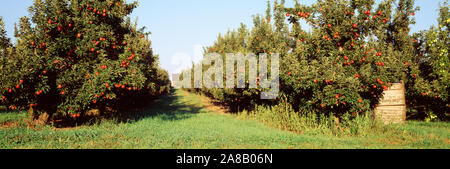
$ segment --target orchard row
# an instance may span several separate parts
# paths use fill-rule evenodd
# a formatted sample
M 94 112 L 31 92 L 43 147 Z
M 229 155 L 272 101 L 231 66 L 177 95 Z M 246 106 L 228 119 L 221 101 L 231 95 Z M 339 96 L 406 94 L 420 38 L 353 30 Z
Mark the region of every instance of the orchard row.
M 371 113 L 381 99 L 383 92 L 395 83 L 404 81 L 407 88 L 407 101 L 410 108 L 425 106 L 428 112 L 433 112 L 442 118 L 447 118 L 450 109 L 449 100 L 449 83 L 448 72 L 449 58 L 448 54 L 449 34 L 449 24 L 448 5 L 444 3 L 440 13 L 439 28 L 432 28 L 427 31 L 413 34 L 409 32 L 411 25 L 415 23 L 414 17 L 419 8 L 414 8 L 414 0 L 403 0 L 395 1 L 385 0 L 376 5 L 373 0 L 348 1 L 320 1 L 308 6 L 296 3 L 294 8 L 285 7 L 283 2 L 275 1 L 273 9 L 269 3 L 265 16 L 258 15 L 254 17 L 254 23 L 253 28 L 249 30 L 242 24 L 240 28 L 219 36 L 214 45 L 207 48 L 204 53 L 220 53 L 224 58 L 226 53 L 280 53 L 280 95 L 278 99 L 285 100 L 299 112 L 314 112 L 339 115 L 346 113 L 356 114 L 361 113 Z M 256 89 L 189 89 L 194 91 L 201 92 L 237 109 L 254 109 L 254 104 L 263 104 L 270 105 L 279 104 L 278 100 L 267 101 L 259 99 L 259 93 L 265 90 L 260 86 Z M 308 31 L 302 28 L 305 24 L 312 28 Z M 207 70 L 209 66 L 203 66 L 203 71 Z

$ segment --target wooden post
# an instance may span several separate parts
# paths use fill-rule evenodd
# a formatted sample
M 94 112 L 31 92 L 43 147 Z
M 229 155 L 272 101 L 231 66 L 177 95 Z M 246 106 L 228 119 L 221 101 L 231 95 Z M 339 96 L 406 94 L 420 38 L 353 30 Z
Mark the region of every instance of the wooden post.
M 375 110 L 375 118 L 379 120 L 385 124 L 402 124 L 406 122 L 406 109 L 405 88 L 403 80 L 399 83 L 394 83 L 388 90 L 383 93 L 384 97 L 383 98 L 380 102 L 378 106 Z

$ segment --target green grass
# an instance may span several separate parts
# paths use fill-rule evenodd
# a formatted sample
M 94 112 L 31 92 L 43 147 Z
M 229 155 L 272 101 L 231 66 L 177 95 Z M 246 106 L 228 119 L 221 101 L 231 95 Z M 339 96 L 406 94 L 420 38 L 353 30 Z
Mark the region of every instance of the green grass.
M 150 108 L 145 111 L 131 114 L 128 122 L 116 122 L 119 120 L 106 120 L 94 125 L 89 125 L 66 129 L 57 129 L 49 126 L 32 129 L 28 128 L 25 121 L 26 113 L 0 113 L 0 149 L 82 149 L 99 148 L 113 149 L 122 148 L 129 149 L 146 148 L 153 149 L 157 148 L 168 149 L 199 149 L 234 148 L 239 149 L 243 148 L 290 149 L 333 148 L 437 148 L 450 149 L 450 144 L 449 124 L 444 122 L 435 123 L 415 122 L 409 122 L 405 125 L 382 128 L 372 134 L 364 136 L 336 136 L 331 134 L 310 132 L 301 134 L 280 130 L 275 127 L 270 127 L 256 120 L 236 117 L 239 115 L 225 115 L 213 112 L 204 108 L 202 100 L 196 95 L 177 90 L 173 95 L 167 96 L 155 101 Z M 10 127 L 1 127 L 8 123 L 18 124 Z

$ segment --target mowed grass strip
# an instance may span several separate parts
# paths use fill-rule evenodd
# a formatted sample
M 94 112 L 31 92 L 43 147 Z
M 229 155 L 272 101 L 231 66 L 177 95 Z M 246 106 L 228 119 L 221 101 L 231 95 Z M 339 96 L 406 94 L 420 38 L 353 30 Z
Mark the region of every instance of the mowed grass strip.
M 363 137 L 347 136 L 335 136 L 324 134 L 299 134 L 268 127 L 254 120 L 247 120 L 240 118 L 236 118 L 236 115 L 223 115 L 205 107 L 201 97 L 177 89 L 173 94 L 157 100 L 145 111 L 130 113 L 130 118 L 125 122 L 118 122 L 122 120 L 105 120 L 97 124 L 81 126 L 73 128 L 57 129 L 49 126 L 30 129 L 26 123 L 26 112 L 19 113 L 7 112 L 0 113 L 0 149 L 109 149 L 215 149 L 219 148 L 232 149 L 280 149 L 353 148 L 440 148 L 449 149 L 450 134 L 449 130 L 450 124 L 443 122 L 437 123 L 409 122 L 405 125 L 391 128 L 396 132 L 376 132 L 375 134 Z

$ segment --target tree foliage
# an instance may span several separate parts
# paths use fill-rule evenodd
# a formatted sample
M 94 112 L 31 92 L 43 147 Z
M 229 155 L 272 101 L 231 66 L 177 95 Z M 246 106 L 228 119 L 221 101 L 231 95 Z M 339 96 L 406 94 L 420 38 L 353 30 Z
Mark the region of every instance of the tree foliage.
M 376 6 L 373 0 L 348 1 L 344 0 L 334 1 L 319 1 L 311 6 L 297 5 L 293 8 L 285 8 L 286 12 L 295 27 L 299 24 L 296 20 L 304 20 L 310 24 L 313 29 L 309 32 L 299 31 L 294 33 L 295 45 L 292 50 L 284 59 L 281 66 L 284 76 L 282 76 L 284 92 L 292 103 L 300 109 L 318 112 L 340 114 L 349 112 L 353 114 L 370 111 L 375 108 L 382 96 L 383 91 L 387 90 L 393 83 L 402 81 L 407 68 L 404 63 L 409 60 L 413 50 L 411 37 L 408 36 L 409 26 L 414 23 L 411 14 L 415 12 L 413 1 L 398 1 L 398 4 L 390 0 L 383 1 Z
M 31 18 L 21 17 L 16 33 L 17 39 L 15 56 L 9 59 L 7 64 L 3 64 L 1 75 L 2 80 L 0 93 L 3 98 L 1 102 L 11 108 L 30 109 L 34 117 L 45 112 L 56 117 L 78 117 L 88 111 L 94 109 L 104 110 L 122 105 L 133 106 L 127 103 L 134 103 L 141 98 L 161 95 L 168 91 L 168 78 L 163 70 L 159 69 L 158 57 L 153 54 L 149 37 L 150 33 L 146 33 L 136 28 L 136 24 L 131 22 L 127 16 L 138 6 L 137 2 L 127 3 L 123 0 L 104 0 L 100 1 L 88 0 L 35 0 L 33 5 L 29 9 Z
M 413 80 L 409 85 L 408 92 L 409 104 L 413 106 L 421 106 L 425 105 L 428 116 L 432 116 L 434 114 L 441 118 L 448 118 L 450 113 L 449 94 L 450 79 L 449 68 L 450 63 L 449 52 L 448 52 L 450 44 L 449 32 L 449 26 L 450 20 L 448 2 L 446 2 L 441 6 L 438 20 L 438 27 L 433 26 L 428 30 L 413 34 L 415 41 L 414 39 L 415 54 L 413 60 L 413 62 L 418 64 L 419 69 L 411 72 L 410 76 Z
M 339 0 L 333 1 L 319 0 L 311 5 L 302 5 L 296 1 L 295 6 L 290 8 L 284 6 L 284 2 L 275 1 L 273 5 L 268 4 L 265 17 L 260 15 L 254 16 L 253 28 L 247 29 L 244 25 L 237 30 L 230 31 L 224 35 L 220 35 L 214 45 L 206 48 L 205 54 L 217 52 L 224 57 L 226 53 L 280 53 L 281 82 L 280 86 L 281 92 L 280 97 L 290 103 L 296 111 L 341 115 L 345 113 L 370 113 L 377 106 L 385 91 L 394 83 L 405 82 L 407 89 L 407 99 L 411 104 L 418 92 L 425 94 L 439 100 L 438 108 L 445 113 L 448 108 L 448 34 L 448 8 L 445 4 L 441 9 L 440 24 L 439 29 L 434 28 L 420 35 L 411 36 L 410 26 L 416 23 L 414 17 L 419 8 L 415 6 L 414 0 L 384 0 L 377 3 L 373 0 Z M 277 101 L 263 101 L 259 99 L 259 93 L 263 90 L 258 82 L 258 89 L 248 88 L 248 81 L 245 89 L 199 89 L 195 90 L 211 96 L 228 105 L 251 109 L 253 104 L 277 104 Z M 209 67 L 202 67 L 204 71 Z M 248 76 L 247 70 L 234 70 L 245 71 Z M 427 106 L 434 105 L 430 102 Z

